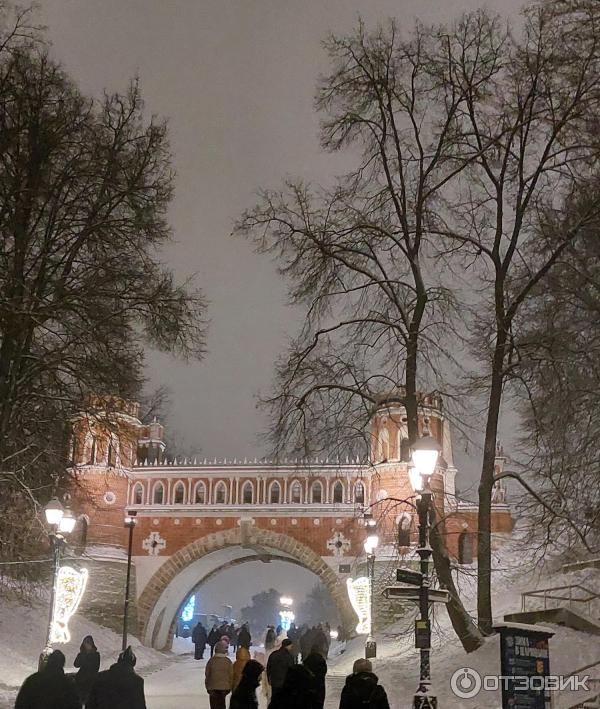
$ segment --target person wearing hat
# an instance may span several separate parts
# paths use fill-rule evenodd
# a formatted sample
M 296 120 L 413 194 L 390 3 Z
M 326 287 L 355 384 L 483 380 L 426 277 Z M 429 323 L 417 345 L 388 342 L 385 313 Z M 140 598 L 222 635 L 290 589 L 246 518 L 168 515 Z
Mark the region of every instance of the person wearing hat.
M 270 654 L 267 663 L 266 671 L 268 680 L 272 690 L 272 698 L 274 698 L 278 692 L 283 686 L 289 669 L 295 665 L 293 651 L 293 642 L 287 638 L 283 640 L 279 649 Z
M 99 673 L 90 693 L 86 709 L 146 709 L 144 690 L 144 680 L 134 672 L 136 657 L 130 646 L 119 655 L 117 662 L 107 670 Z
M 341 695 L 339 709 L 390 709 L 387 695 L 384 688 L 378 684 L 378 677 L 373 673 L 371 661 L 361 658 L 355 661 L 353 667 L 353 673 L 347 677 Z
M 226 705 L 226 696 L 231 692 L 233 685 L 233 664 L 228 656 L 228 644 L 222 640 L 216 643 L 214 650 L 214 654 L 207 663 L 205 670 L 205 686 L 209 695 L 210 709 L 225 709 Z
M 85 705 L 92 687 L 99 672 L 100 664 L 100 655 L 91 635 L 86 635 L 82 641 L 79 652 L 74 662 L 74 666 L 79 669 L 75 677 L 75 682 L 80 699 L 83 705 Z
M 59 650 L 54 650 L 47 658 L 42 668 L 37 672 L 27 677 L 20 689 L 15 704 L 15 709 L 79 709 L 81 705 L 74 685 L 64 673 L 65 655 Z

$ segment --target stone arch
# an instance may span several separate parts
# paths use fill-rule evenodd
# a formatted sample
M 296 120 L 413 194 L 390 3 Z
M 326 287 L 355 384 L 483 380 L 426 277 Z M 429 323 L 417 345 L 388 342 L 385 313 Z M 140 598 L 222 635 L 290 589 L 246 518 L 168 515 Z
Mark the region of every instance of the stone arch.
M 284 534 L 253 526 L 245 532 L 239 527 L 207 535 L 192 542 L 168 558 L 149 580 L 137 601 L 139 636 L 143 644 L 162 649 L 168 647 L 170 640 L 169 634 L 173 619 L 185 598 L 193 588 L 217 571 L 244 557 L 248 561 L 261 559 L 259 554 L 248 556 L 248 548 L 260 549 L 263 557 L 286 558 L 291 562 L 299 565 L 314 573 L 328 590 L 339 611 L 342 622 L 349 631 L 353 630 L 356 619 L 347 595 L 345 584 L 319 555 L 304 544 Z

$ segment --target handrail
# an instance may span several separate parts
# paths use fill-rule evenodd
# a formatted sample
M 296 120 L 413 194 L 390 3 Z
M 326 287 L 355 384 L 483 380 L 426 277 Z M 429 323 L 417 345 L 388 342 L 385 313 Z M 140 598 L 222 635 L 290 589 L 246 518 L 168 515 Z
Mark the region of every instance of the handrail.
M 573 603 L 588 603 L 588 613 L 589 613 L 592 600 L 600 599 L 600 594 L 599 594 L 580 584 L 566 585 L 541 589 L 537 589 L 521 593 L 522 607 L 522 612 L 526 611 L 526 597 L 537 598 L 543 598 L 544 604 L 544 610 L 547 609 L 547 600 L 561 600 L 568 601 L 570 609 Z M 577 597 L 573 597 L 573 591 L 579 589 L 588 595 Z M 555 595 L 551 592 L 569 590 L 569 595 Z

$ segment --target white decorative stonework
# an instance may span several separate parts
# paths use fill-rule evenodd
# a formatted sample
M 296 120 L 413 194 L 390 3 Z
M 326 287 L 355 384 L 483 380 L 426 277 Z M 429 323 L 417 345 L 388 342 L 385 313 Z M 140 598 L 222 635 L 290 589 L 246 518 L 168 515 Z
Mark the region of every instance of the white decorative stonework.
M 216 525 L 219 526 L 223 525 L 222 524 L 222 519 L 217 519 L 216 521 Z
M 202 519 L 200 518 L 196 518 L 195 523 L 196 525 L 200 525 L 202 521 Z
M 292 519 L 291 522 L 292 525 L 295 526 L 297 525 L 297 519 Z
M 106 504 L 111 505 L 115 503 L 116 499 L 116 495 L 115 493 L 111 491 L 106 491 L 103 497 L 103 500 Z
M 320 524 L 320 520 L 319 518 L 315 518 L 313 521 L 313 523 L 315 526 L 319 526 Z
M 337 526 L 338 525 L 342 524 L 342 519 L 338 518 L 337 518 L 335 522 L 336 522 Z
M 143 540 L 142 544 L 142 548 L 147 551 L 149 556 L 158 556 L 162 550 L 166 549 L 166 541 L 161 537 L 159 532 L 150 532 L 149 536 Z
M 174 524 L 177 526 L 180 525 L 180 520 L 179 518 L 175 518 L 174 520 Z
M 388 492 L 384 489 L 380 489 L 382 490 L 379 490 L 376 497 L 378 502 L 388 498 Z
M 351 541 L 346 538 L 341 531 L 335 531 L 330 539 L 326 543 L 327 548 L 330 549 L 335 557 L 342 557 L 346 556 L 346 552 L 350 550 L 351 545 Z
M 271 519 L 271 525 L 274 526 L 277 524 L 277 520 L 275 519 Z
M 155 518 L 153 520 L 153 524 L 154 526 L 158 526 L 159 524 L 159 519 Z

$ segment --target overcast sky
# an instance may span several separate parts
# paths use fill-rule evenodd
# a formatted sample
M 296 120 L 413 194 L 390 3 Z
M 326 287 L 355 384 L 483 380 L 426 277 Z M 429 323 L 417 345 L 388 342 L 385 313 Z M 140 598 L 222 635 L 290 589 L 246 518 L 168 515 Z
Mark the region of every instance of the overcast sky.
M 168 117 L 177 183 L 170 217 L 176 240 L 165 255 L 181 280 L 194 272 L 210 303 L 209 354 L 203 362 L 186 365 L 165 356 L 150 355 L 148 368 L 154 385 L 165 384 L 173 391 L 172 421 L 188 444 L 209 456 L 243 457 L 263 454 L 256 435 L 266 424 L 255 410 L 256 394 L 269 389 L 273 362 L 298 324 L 298 315 L 285 306 L 285 290 L 271 262 L 252 253 L 248 245 L 229 236 L 234 221 L 245 207 L 252 205 L 258 187 L 276 187 L 287 173 L 323 183 L 342 168 L 341 158 L 320 152 L 318 142 L 318 119 L 313 110 L 313 95 L 318 74 L 327 68 L 320 42 L 328 31 L 349 31 L 361 14 L 369 25 L 393 15 L 409 30 L 416 16 L 425 22 L 444 20 L 482 4 L 475 0 L 42 0 L 41 9 L 54 52 L 85 92 L 99 95 L 104 89 L 124 91 L 131 76 L 139 75 L 148 112 Z M 514 16 L 522 3 L 518 0 L 487 2 L 487 6 Z

